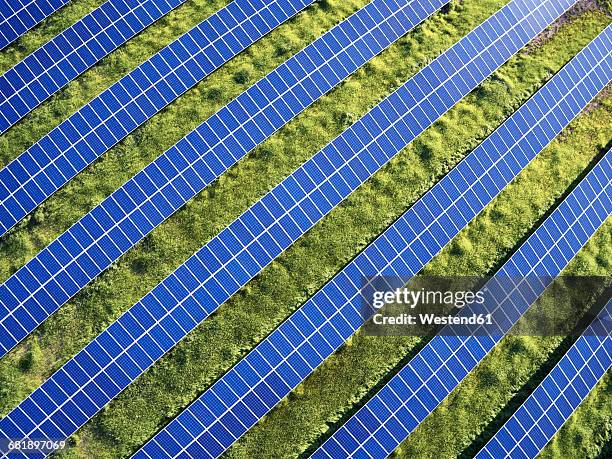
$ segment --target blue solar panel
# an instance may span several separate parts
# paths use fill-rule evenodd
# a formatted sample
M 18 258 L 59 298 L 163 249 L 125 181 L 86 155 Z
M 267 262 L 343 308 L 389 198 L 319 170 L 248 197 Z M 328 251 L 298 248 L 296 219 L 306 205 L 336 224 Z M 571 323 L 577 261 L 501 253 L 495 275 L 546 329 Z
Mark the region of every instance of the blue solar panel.
M 0 13 L 2 17 L 0 20 L 0 49 L 2 49 L 69 2 L 69 0 L 8 0 L 10 2 L 0 1 Z
M 164 220 L 253 148 L 342 80 L 444 4 L 447 0 L 400 0 L 375 0 L 321 37 L 250 88 L 179 142 L 115 192 L 32 260 L 5 283 L 6 299 L 0 301 L 14 317 L 18 314 L 35 320 L 18 321 L 23 329 L 17 336 L 0 338 L 0 346 L 7 350 L 40 323 L 62 304 Z M 58 291 L 55 282 L 65 287 Z M 414 11 L 422 2 L 425 6 Z M 53 263 L 61 258 L 63 263 Z M 0 327 L 6 317 L 0 319 Z M 54 308 L 49 299 L 56 303 Z
M 49 133 L 0 171 L 0 236 L 93 161 L 168 104 L 251 44 L 313 2 L 315 0 L 235 0 L 163 49 L 95 98 Z
M 55 37 L 5 73 L 0 78 L 0 135 L 30 111 L 102 58 L 179 5 L 186 0 L 109 0 Z
M 587 77 L 602 72 L 602 59 L 588 51 L 603 46 L 612 47 L 606 37 L 600 36 L 585 49 L 440 182 L 285 322 L 146 445 L 138 456 L 166 457 L 162 450 L 168 450 L 167 437 L 193 455 L 200 449 L 216 444 L 208 433 L 217 423 L 230 430 L 221 419 L 238 418 L 245 427 L 232 431 L 235 437 L 240 435 L 300 383 L 363 324 L 363 279 L 383 274 L 405 279 L 420 271 L 428 261 L 460 231 L 471 218 L 471 214 L 453 216 L 452 209 L 461 209 L 459 196 L 468 196 L 467 204 L 472 213 L 478 214 L 518 172 L 544 148 L 597 93 L 588 89 Z M 539 143 L 533 144 L 528 139 L 530 134 L 557 121 L 562 124 L 542 136 Z M 580 106 L 573 109 L 559 109 L 562 101 L 581 100 Z M 273 391 L 269 404 L 260 405 L 262 392 L 267 388 Z M 536 122 L 528 123 L 526 117 L 531 113 L 542 113 Z M 497 172 L 501 178 L 486 190 L 485 186 Z M 505 177 L 499 172 L 513 164 L 510 175 Z M 188 435 L 180 427 L 189 425 Z M 383 265 L 376 265 L 381 256 Z M 600 90 L 606 85 L 598 83 Z
M 450 74 L 442 83 L 431 71 L 434 67 L 439 75 L 448 75 L 438 59 L 382 102 L 264 197 L 182 265 L 73 358 L 12 412 L 0 422 L 0 430 L 11 438 L 20 436 L 51 437 L 68 436 L 158 359 L 324 215 L 425 128 L 433 123 L 438 115 L 427 117 L 420 106 L 428 103 L 438 114 L 444 112 L 563 12 L 573 1 L 547 0 L 539 9 L 521 0 L 514 0 L 461 41 L 440 59 L 446 59 Z M 34 426 L 21 424 L 21 413 L 32 409 L 29 400 L 46 399 L 37 409 L 44 410 L 43 419 Z M 417 103 L 411 94 L 422 94 L 417 79 L 424 82 L 423 73 L 432 75 L 434 88 Z M 495 64 L 478 58 L 484 54 L 489 56 L 494 48 L 504 53 L 504 58 L 495 58 Z M 452 86 L 463 89 L 446 98 L 446 105 L 438 93 Z M 475 59 L 483 71 L 474 76 L 469 70 Z M 469 46 L 470 52 L 460 54 L 453 50 Z M 79 382 L 75 384 L 65 383 L 68 378 Z M 510 26 L 510 33 L 499 24 Z M 264 398 L 273 394 L 264 390 Z M 61 386 L 60 396 L 54 389 Z
M 612 302 L 610 300 L 595 320 L 578 339 L 536 389 L 477 455 L 477 459 L 512 457 L 535 458 L 538 454 L 567 420 L 612 365 Z
M 475 314 L 490 314 L 493 325 L 461 326 L 448 326 L 437 335 L 371 399 L 313 454 L 313 458 L 363 457 L 367 454 L 373 458 L 385 458 L 412 432 L 486 355 L 563 269 L 612 212 L 612 153 L 609 152 L 503 266 L 483 289 L 485 299 L 484 304 L 464 307 L 457 316 L 471 316 Z

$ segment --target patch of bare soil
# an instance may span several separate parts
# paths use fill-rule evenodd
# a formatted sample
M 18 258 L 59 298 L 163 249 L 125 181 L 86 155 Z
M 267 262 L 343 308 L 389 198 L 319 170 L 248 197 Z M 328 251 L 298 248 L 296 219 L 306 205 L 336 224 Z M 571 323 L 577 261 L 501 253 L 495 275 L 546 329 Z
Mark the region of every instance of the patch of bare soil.
M 601 101 L 607 97 L 612 94 L 612 84 L 608 84 L 595 98 L 590 104 L 588 104 L 584 111 L 585 115 L 586 114 L 590 113 L 595 110 L 601 106 Z
M 528 54 L 534 49 L 538 48 L 550 40 L 555 33 L 565 24 L 573 20 L 586 12 L 590 11 L 603 10 L 599 5 L 597 0 L 579 0 L 577 3 L 545 30 L 535 37 L 527 47 L 525 51 Z
M 612 83 L 610 83 L 586 106 L 582 113 L 584 116 L 596 110 L 602 105 L 602 101 L 612 93 Z M 574 130 L 571 125 L 564 129 L 564 131 L 560 135 L 561 138 L 566 138 L 572 134 Z

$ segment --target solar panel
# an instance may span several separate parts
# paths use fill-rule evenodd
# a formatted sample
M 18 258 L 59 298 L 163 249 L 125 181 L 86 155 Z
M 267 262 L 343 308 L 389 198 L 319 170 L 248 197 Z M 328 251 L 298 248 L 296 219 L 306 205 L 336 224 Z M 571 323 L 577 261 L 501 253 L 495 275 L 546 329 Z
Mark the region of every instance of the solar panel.
M 0 292 L 6 292 L 5 300 L 0 301 L 18 321 L 23 330 L 16 329 L 19 335 L 0 337 L 0 343 L 7 351 L 22 336 L 31 331 L 62 304 L 164 220 L 257 145 L 342 80 L 444 4 L 446 0 L 421 1 L 407 0 L 375 0 L 321 37 L 250 88 L 179 142 L 115 192 L 22 268 L 0 288 Z M 59 291 L 53 282 L 63 287 Z M 48 298 L 57 303 L 54 308 Z M 0 321 L 0 328 L 5 319 L 5 314 Z
M 46 43 L 0 77 L 0 134 L 2 134 L 30 111 L 91 66 L 186 0 L 109 0 Z
M 73 358 L 0 422 L 0 430 L 10 438 L 24 437 L 63 438 L 70 435 L 203 320 L 319 219 L 350 193 L 349 183 L 356 187 L 446 110 L 543 29 L 574 2 L 547 0 L 536 8 L 522 0 L 514 0 L 381 103 L 268 194 L 182 265 Z M 435 88 L 417 104 L 411 94 L 422 94 L 421 87 L 428 91 L 430 80 Z M 433 67 L 438 75 L 447 75 L 440 61 L 446 62 L 451 74 L 442 83 L 432 72 Z M 462 88 L 442 99 L 438 93 L 452 87 Z M 482 56 L 491 56 L 495 49 L 504 54 L 491 57 L 491 65 Z M 22 421 L 25 413 L 36 418 L 34 423 Z M 424 74 L 432 74 L 432 79 L 424 79 Z M 331 173 L 335 163 L 338 172 Z M 394 146 L 387 133 L 396 141 Z M 431 109 L 435 115 L 425 115 Z M 425 111 L 420 107 L 429 103 Z
M 383 274 L 404 279 L 417 273 L 537 155 L 589 102 L 606 85 L 594 75 L 604 75 L 608 67 L 597 49 L 612 48 L 610 37 L 602 34 L 578 55 L 488 138 L 377 239 L 240 362 L 142 448 L 136 457 L 166 457 L 164 451 L 172 456 L 178 451 L 185 451 L 195 457 L 206 456 L 201 449 L 213 455 L 223 444 L 217 441 L 213 429 L 230 431 L 237 438 L 309 375 L 319 365 L 343 344 L 363 323 L 364 290 L 362 280 Z M 544 131 L 534 144 L 531 136 L 544 127 Z M 574 108 L 562 104 L 569 100 L 580 100 Z
M 103 92 L 50 132 L 0 171 L 0 236 L 93 161 L 164 107 L 230 59 L 313 2 L 315 0 L 235 0 L 163 49 Z
M 612 365 L 612 301 L 609 301 L 592 324 L 584 332 L 530 396 L 477 455 L 477 459 L 510 457 L 535 458 L 538 454 L 567 420 Z
M 612 212 L 612 153 L 608 153 L 502 267 L 483 289 L 485 299 L 483 305 L 467 306 L 461 309 L 457 316 L 471 316 L 475 314 L 491 315 L 492 325 L 463 326 L 447 326 L 437 335 L 403 368 L 313 454 L 313 458 L 363 457 L 367 454 L 372 458 L 387 457 L 446 397 L 459 383 L 488 353 L 569 262 Z
M 70 0 L 10 0 L 10 2 L 0 2 L 0 11 L 2 18 L 0 21 L 0 50 L 2 49 L 56 11 L 68 3 Z
M 14 15 L 17 11 L 23 8 L 29 2 L 25 2 L 18 0 L 12 3 L 8 3 L 7 0 L 2 0 L 4 1 L 0 1 L 0 23 L 5 22 L 9 17 Z

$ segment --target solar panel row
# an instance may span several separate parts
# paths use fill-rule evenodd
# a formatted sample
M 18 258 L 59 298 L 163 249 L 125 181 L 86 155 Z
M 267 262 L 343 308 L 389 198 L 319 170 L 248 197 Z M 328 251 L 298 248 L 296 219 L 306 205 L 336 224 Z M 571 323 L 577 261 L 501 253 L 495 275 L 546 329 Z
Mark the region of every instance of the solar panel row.
M 612 301 L 609 301 L 596 319 L 578 339 L 530 396 L 477 455 L 477 459 L 510 457 L 521 458 L 535 458 L 543 448 L 547 444 L 612 365 Z
M 10 438 L 28 437 L 63 438 L 70 435 L 181 339 L 289 245 L 336 205 L 371 174 L 464 95 L 468 93 L 506 60 L 570 6 L 572 1 L 547 0 L 535 6 L 531 1 L 513 0 L 356 123 L 257 203 L 155 288 L 73 358 L 0 422 L 0 430 Z M 423 97 L 420 87 L 429 92 L 429 97 Z M 412 94 L 422 99 L 418 105 Z M 426 110 L 429 115 L 420 107 L 428 103 Z
M 0 171 L 0 236 L 93 161 L 164 107 L 230 59 L 313 2 L 315 0 L 235 0 L 163 49 L 99 95 L 66 120 Z
M 588 46 L 461 163 L 447 175 L 379 237 L 276 330 L 149 442 L 134 457 L 173 457 L 184 451 L 195 457 L 207 457 L 201 449 L 214 456 L 228 446 L 219 439 L 230 439 L 226 430 L 236 439 L 301 382 L 348 339 L 363 323 L 369 293 L 362 280 L 382 275 L 403 280 L 417 273 L 537 155 L 588 103 L 605 85 L 594 76 L 605 74 L 604 62 L 597 48 L 612 47 L 609 37 L 601 35 Z M 590 89 L 590 74 L 595 87 Z M 389 286 L 389 291 L 403 286 Z
M 15 40 L 23 34 L 69 2 L 71 0 L 9 0 L 10 2 L 2 0 L 0 3 L 0 12 L 2 15 L 2 20 L 0 20 L 0 50 Z
M 0 77 L 0 135 L 29 112 L 65 85 L 105 56 L 185 1 L 186 0 L 109 0 L 46 43 Z
M 482 305 L 472 304 L 461 309 L 457 316 L 466 317 L 490 314 L 491 325 L 448 325 L 439 333 L 404 367 L 329 439 L 313 454 L 314 458 L 366 457 L 386 458 L 446 397 L 473 368 L 482 360 L 536 299 L 542 294 L 553 278 L 557 276 L 612 212 L 612 153 L 608 153 L 502 267 L 482 290 L 485 299 Z
M 171 148 L 115 192 L 10 278 L 0 290 L 7 292 L 5 300 L 0 302 L 23 328 L 15 338 L 0 339 L 0 345 L 8 349 L 22 336 L 31 331 L 54 311 L 154 228 L 251 150 L 329 90 L 444 4 L 447 0 L 375 0 L 321 37 L 250 88 Z M 0 328 L 6 318 L 6 312 L 0 320 Z

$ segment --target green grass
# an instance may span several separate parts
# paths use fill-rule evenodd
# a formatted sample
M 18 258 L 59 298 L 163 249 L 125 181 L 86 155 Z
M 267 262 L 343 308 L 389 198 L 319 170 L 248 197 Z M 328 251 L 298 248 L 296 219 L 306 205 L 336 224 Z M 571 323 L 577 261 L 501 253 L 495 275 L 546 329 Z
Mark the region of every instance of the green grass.
M 122 457 L 137 448 L 294 310 L 491 131 L 554 72 L 611 21 L 600 12 L 589 12 L 559 30 L 550 41 L 519 55 L 407 149 L 268 268 L 106 408 L 75 437 L 76 446 L 63 454 L 69 457 Z M 439 14 L 386 51 L 256 150 L 176 214 L 85 289 L 0 362 L 0 414 L 7 412 L 117 317 L 275 184 L 421 67 L 504 4 L 508 0 L 464 0 L 445 14 Z M 0 282 L 5 279 L 118 186 L 238 93 L 351 12 L 365 4 L 367 0 L 329 0 L 298 15 L 190 91 L 86 170 L 0 241 Z M 611 98 L 605 97 L 599 107 L 573 124 L 571 135 L 564 136 L 531 169 L 531 180 L 521 180 L 492 211 L 488 209 L 438 261 L 440 272 L 486 272 L 506 254 L 611 137 Z M 380 364 L 380 355 L 408 354 L 416 342 L 403 339 L 382 339 L 375 345 L 360 336 L 314 375 L 320 385 L 306 383 L 287 404 L 276 410 L 229 452 L 231 456 L 272 457 L 289 448 L 288 454 L 304 449 L 393 366 Z M 217 0 L 196 7 L 191 1 L 168 16 L 172 27 L 152 27 L 75 82 L 0 139 L 0 164 L 6 163 L 62 119 L 154 51 L 225 3 Z M 590 274 L 609 265 L 609 255 L 598 253 L 584 260 Z M 348 372 L 345 386 L 332 376 Z M 327 396 L 328 381 L 341 392 Z M 257 446 L 255 439 L 270 439 Z M 533 353 L 544 358 L 547 352 Z M 345 362 L 337 358 L 349 354 Z

